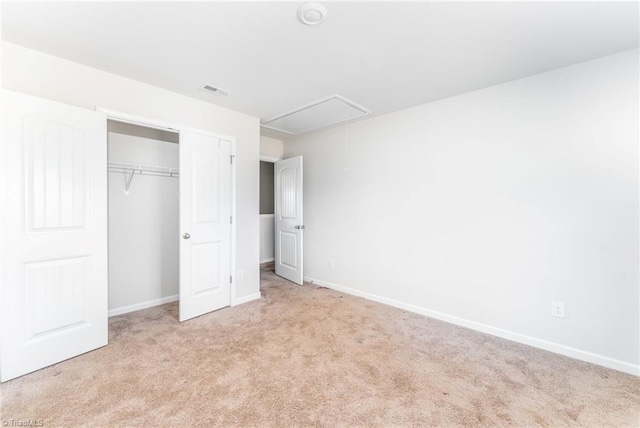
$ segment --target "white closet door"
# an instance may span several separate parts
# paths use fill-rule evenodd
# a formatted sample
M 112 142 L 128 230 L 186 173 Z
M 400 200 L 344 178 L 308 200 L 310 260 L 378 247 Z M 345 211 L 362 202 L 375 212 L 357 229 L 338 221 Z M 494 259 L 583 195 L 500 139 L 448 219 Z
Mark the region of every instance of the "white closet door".
M 275 169 L 275 270 L 276 274 L 300 285 L 303 285 L 303 231 L 305 227 L 303 223 L 303 160 L 302 156 L 295 157 L 276 162 Z
M 182 235 L 180 241 L 180 322 L 212 311 L 230 305 L 231 265 L 231 143 L 208 135 L 181 131 L 179 149 L 180 163 L 180 227 Z
M 0 379 L 5 381 L 89 351 L 107 344 L 107 231 L 106 118 L 104 114 L 9 91 L 3 90 L 2 117 L 2 149 L 0 159 L 2 175 L 2 245 L 1 304 L 0 332 L 2 340 L 0 351 Z

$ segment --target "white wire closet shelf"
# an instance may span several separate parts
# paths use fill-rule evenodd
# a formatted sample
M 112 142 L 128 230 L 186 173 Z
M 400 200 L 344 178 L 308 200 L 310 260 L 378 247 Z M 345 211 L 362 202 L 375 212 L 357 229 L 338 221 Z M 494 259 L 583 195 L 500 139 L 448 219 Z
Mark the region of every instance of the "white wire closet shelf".
M 179 178 L 179 169 L 170 167 L 148 165 L 116 161 L 108 161 L 108 171 L 110 172 L 126 174 L 125 181 L 125 192 L 128 193 L 132 180 L 134 175 L 147 175 Z

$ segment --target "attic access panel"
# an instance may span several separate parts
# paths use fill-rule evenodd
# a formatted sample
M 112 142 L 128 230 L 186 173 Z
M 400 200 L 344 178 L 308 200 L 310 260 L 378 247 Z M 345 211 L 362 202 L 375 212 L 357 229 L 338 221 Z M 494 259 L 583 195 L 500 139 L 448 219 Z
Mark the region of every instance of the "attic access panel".
M 339 95 L 333 95 L 289 112 L 262 121 L 262 127 L 292 135 L 296 135 L 342 123 L 371 114 L 369 110 Z

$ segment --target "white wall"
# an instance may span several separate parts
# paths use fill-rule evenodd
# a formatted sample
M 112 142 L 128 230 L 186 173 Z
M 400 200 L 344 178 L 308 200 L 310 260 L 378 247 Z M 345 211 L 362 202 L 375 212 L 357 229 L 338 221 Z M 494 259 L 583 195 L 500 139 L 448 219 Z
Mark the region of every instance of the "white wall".
M 134 175 L 129 191 L 125 192 L 125 174 L 110 171 L 108 175 L 109 193 L 109 310 L 113 314 L 177 299 L 179 290 L 179 182 L 177 178 L 143 175 Z M 179 168 L 178 144 L 109 132 L 108 137 L 108 160 Z
M 283 141 L 273 138 L 264 136 L 260 136 L 260 155 L 266 157 L 282 159 L 283 157 L 284 145 Z
M 138 116 L 160 120 L 237 137 L 237 268 L 244 271 L 244 279 L 236 278 L 236 298 L 245 299 L 258 296 L 259 288 L 259 166 L 260 147 L 259 119 L 136 81 L 9 43 L 2 42 L 2 87 L 45 98 L 90 109 L 98 106 Z
M 638 158 L 638 51 L 634 50 L 352 124 L 346 133 L 343 126 L 286 141 L 285 156 L 304 155 L 305 276 L 325 284 L 487 332 L 640 375 L 639 365 Z M 566 319 L 551 317 L 551 301 L 566 302 Z

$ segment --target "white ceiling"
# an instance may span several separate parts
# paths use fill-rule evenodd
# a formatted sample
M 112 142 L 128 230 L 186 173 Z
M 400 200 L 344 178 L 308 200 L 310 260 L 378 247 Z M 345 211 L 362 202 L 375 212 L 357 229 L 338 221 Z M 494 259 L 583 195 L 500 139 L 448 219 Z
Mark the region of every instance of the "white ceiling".
M 220 3 L 216 2 L 2 2 L 3 39 L 18 44 L 158 86 L 265 119 L 334 94 L 339 94 L 367 108 L 377 115 L 444 98 L 591 59 L 638 47 L 638 3 L 601 2 L 323 2 L 329 11 L 327 21 L 319 26 L 304 26 L 296 20 L 296 11 L 301 2 Z M 206 83 L 232 92 L 228 98 L 222 98 L 201 89 Z

